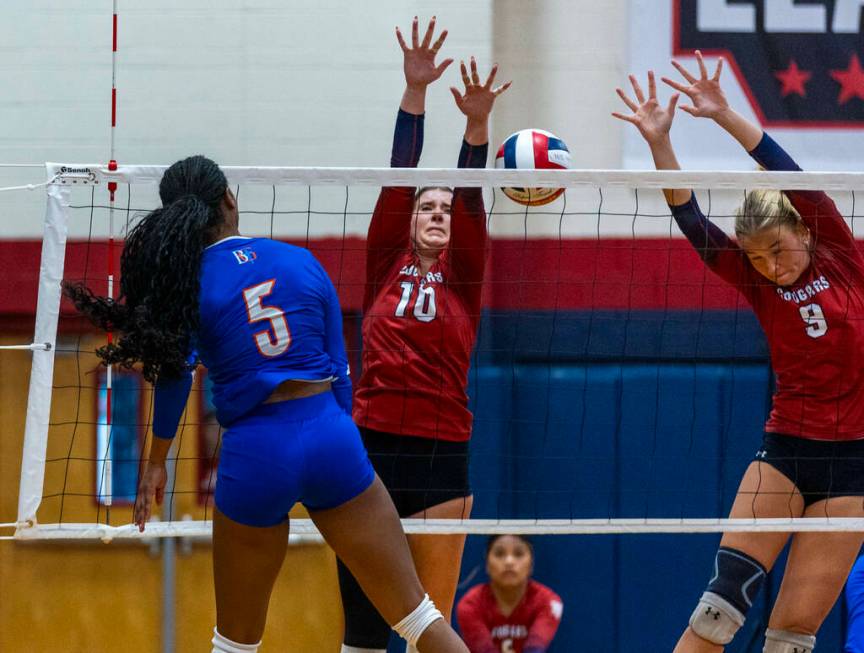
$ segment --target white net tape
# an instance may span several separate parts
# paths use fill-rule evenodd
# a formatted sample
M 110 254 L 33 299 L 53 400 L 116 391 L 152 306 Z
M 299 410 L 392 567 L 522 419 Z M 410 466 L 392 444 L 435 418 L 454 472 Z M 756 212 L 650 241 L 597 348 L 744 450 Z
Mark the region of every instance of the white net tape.
M 548 535 L 692 534 L 701 533 L 749 532 L 864 532 L 864 518 L 826 518 L 756 519 L 595 519 L 573 520 L 548 519 L 540 520 L 502 519 L 402 519 L 403 529 L 408 534 L 459 534 L 480 535 L 503 534 Z M 142 534 L 135 525 L 112 526 L 82 523 L 23 525 L 15 534 L 16 539 L 98 539 L 106 542 L 117 539 L 143 539 L 165 537 L 210 537 L 213 524 L 209 521 L 189 521 L 150 522 Z M 320 538 L 320 534 L 311 519 L 295 519 L 289 524 L 292 535 Z M 0 528 L 15 526 L 0 524 Z
M 230 184 L 324 186 L 404 186 L 417 187 L 437 185 L 472 187 L 526 187 L 571 188 L 586 186 L 597 188 L 659 189 L 665 188 L 730 189 L 782 188 L 788 190 L 864 190 L 864 173 L 844 172 L 661 171 L 579 170 L 436 169 L 432 168 L 254 167 L 222 166 Z M 49 181 L 67 185 L 103 184 L 112 181 L 121 183 L 158 184 L 167 166 L 145 165 L 120 165 L 116 171 L 109 171 L 106 166 L 95 164 L 67 164 L 47 163 Z

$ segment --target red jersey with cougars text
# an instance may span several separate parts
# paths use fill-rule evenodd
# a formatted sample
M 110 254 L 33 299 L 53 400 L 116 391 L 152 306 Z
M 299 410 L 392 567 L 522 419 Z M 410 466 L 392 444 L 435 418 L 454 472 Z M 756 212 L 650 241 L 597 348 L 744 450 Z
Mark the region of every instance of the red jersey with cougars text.
M 832 199 L 820 191 L 784 191 L 812 234 L 811 263 L 794 284 L 782 288 L 759 274 L 740 247 L 703 218 L 694 197 L 688 204 L 673 208 L 674 215 L 709 267 L 723 279 L 737 288 L 749 302 L 767 337 L 776 384 L 771 411 L 765 431 L 818 440 L 852 440 L 864 438 L 864 258 L 858 249 L 852 233 Z M 798 170 L 797 164 L 766 134 L 751 155 L 769 170 Z
M 502 615 L 490 585 L 486 584 L 475 586 L 458 603 L 457 616 L 460 633 L 471 653 L 544 653 L 550 645 L 557 631 L 563 611 L 563 604 L 559 596 L 549 588 L 531 579 L 522 599 L 510 615 Z
M 712 269 L 723 278 L 736 285 L 751 305 L 767 337 L 776 380 L 771 412 L 765 428 L 770 432 L 823 440 L 850 440 L 864 437 L 864 273 L 864 259 L 856 246 L 851 232 L 833 202 L 826 194 L 817 192 L 786 192 L 815 239 L 810 265 L 792 286 L 778 287 L 758 273 L 743 254 L 730 249 L 722 251 Z
M 355 390 L 353 416 L 358 425 L 390 433 L 457 441 L 468 440 L 471 432 L 472 416 L 467 406 L 467 376 L 479 322 L 487 235 L 481 189 L 455 189 L 451 207 L 451 234 L 449 247 L 425 275 L 419 275 L 419 263 L 411 242 L 410 227 L 414 204 L 414 188 L 383 188 L 370 225 L 367 243 L 367 273 L 364 300 L 362 374 Z

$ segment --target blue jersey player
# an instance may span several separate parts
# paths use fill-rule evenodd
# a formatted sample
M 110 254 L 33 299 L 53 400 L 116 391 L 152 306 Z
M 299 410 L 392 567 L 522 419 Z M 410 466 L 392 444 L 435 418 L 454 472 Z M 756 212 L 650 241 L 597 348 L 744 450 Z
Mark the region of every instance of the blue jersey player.
M 97 351 L 104 362 L 128 367 L 140 363 L 145 377 L 155 384 L 154 437 L 140 482 L 134 513 L 135 522 L 143 532 L 154 498 L 161 503 L 167 476 L 164 463 L 191 386 L 193 365 L 199 360 L 209 369 L 219 422 L 225 427 L 217 477 L 213 523 L 213 545 L 217 622 L 212 642 L 214 653 L 257 651 L 263 633 L 270 594 L 285 555 L 289 529 L 288 512 L 297 500 L 305 505 L 320 531 L 394 629 L 423 652 L 468 652 L 420 586 L 393 502 L 372 468 L 351 416 L 351 393 L 337 295 L 324 270 L 307 250 L 269 240 L 240 237 L 237 203 L 220 168 L 206 157 L 194 156 L 173 164 L 159 183 L 162 207 L 151 212 L 128 233 L 121 260 L 121 297 L 116 301 L 95 295 L 82 284 L 65 284 L 65 293 L 96 325 L 119 332 L 118 340 Z
M 847 580 L 844 592 L 846 605 L 846 638 L 843 653 L 864 653 L 864 553 L 857 558 Z

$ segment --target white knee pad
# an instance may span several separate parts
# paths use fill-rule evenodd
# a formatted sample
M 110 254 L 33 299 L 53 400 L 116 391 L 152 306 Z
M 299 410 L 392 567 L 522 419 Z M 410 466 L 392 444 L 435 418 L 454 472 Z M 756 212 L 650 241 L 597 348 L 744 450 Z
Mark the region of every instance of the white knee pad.
M 696 608 L 690 618 L 689 624 L 692 630 L 701 638 L 718 645 L 725 645 L 732 641 L 735 634 L 744 623 L 745 617 L 740 611 L 720 596 L 711 592 L 704 592 Z
M 783 630 L 769 629 L 766 630 L 766 641 L 763 649 L 763 653 L 812 653 L 815 647 L 816 640 L 815 636 Z
M 412 647 L 416 647 L 417 642 L 422 635 L 429 626 L 436 621 L 443 618 L 442 613 L 437 609 L 432 601 L 426 593 L 423 599 L 419 605 L 408 615 L 392 627 L 394 631 L 407 641 L 408 645 Z
M 260 641 L 256 644 L 246 644 L 238 643 L 228 639 L 220 634 L 216 628 L 214 628 L 214 636 L 211 642 L 213 646 L 212 653 L 257 653 L 259 647 L 261 643 Z
M 350 646 L 343 644 L 340 653 L 386 653 L 386 649 L 380 649 L 362 648 Z

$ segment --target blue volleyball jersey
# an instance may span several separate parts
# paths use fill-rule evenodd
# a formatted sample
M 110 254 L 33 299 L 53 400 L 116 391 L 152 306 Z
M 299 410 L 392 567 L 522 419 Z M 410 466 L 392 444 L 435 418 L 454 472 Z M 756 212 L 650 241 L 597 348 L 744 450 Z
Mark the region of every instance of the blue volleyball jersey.
M 201 266 L 199 302 L 200 324 L 198 333 L 193 335 L 196 356 L 207 368 L 213 384 L 213 401 L 219 422 L 225 427 L 265 400 L 280 383 L 287 380 L 321 381 L 332 380 L 334 393 L 341 407 L 351 414 L 351 387 L 343 339 L 341 311 L 336 292 L 325 271 L 308 250 L 268 239 L 232 237 L 212 245 L 205 250 Z M 191 385 L 191 370 L 184 378 L 159 381 L 156 385 L 153 432 L 157 437 L 170 438 L 175 434 Z

